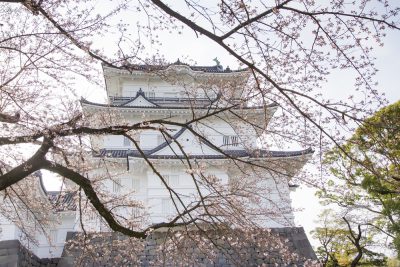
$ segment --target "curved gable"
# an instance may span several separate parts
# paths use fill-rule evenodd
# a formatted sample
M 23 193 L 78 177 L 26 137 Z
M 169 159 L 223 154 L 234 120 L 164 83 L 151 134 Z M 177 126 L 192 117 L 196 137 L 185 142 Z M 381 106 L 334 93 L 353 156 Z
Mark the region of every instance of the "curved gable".
M 154 107 L 159 106 L 149 100 L 144 96 L 142 94 L 138 94 L 134 99 L 130 100 L 127 102 L 121 105 L 122 106 L 126 106 L 143 107 Z
M 176 137 L 175 141 L 169 142 L 169 144 L 165 143 L 157 150 L 150 154 L 152 156 L 184 156 L 180 148 L 177 143 L 182 147 L 187 156 L 200 155 L 222 155 L 222 154 L 209 146 L 209 145 L 199 141 L 190 131 L 184 130 L 180 135 Z

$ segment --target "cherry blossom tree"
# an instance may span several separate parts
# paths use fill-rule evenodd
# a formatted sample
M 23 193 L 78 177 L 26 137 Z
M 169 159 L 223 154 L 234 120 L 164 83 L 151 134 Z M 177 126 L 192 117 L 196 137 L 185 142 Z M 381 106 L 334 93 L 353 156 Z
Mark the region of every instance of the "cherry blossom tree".
M 340 0 L 322 2 L 305 0 L 267 1 L 219 1 L 213 4 L 189 0 L 171 4 L 160 0 L 108 3 L 105 9 L 91 1 L 0 1 L 1 24 L 0 55 L 2 66 L 0 73 L 0 115 L 1 127 L 0 188 L 6 200 L 19 205 L 3 213 L 23 227 L 24 223 L 17 215 L 23 210 L 28 212 L 31 219 L 44 224 L 52 209 L 42 209 L 40 203 L 24 190 L 35 178 L 37 171 L 48 170 L 75 184 L 82 196 L 86 198 L 111 229 L 131 237 L 144 238 L 155 228 L 196 225 L 199 217 L 207 221 L 216 221 L 220 212 L 239 226 L 253 225 L 250 217 L 243 213 L 245 205 L 239 197 L 224 198 L 224 205 L 213 205 L 218 195 L 227 195 L 215 180 L 211 182 L 215 195 L 209 198 L 200 196 L 200 201 L 185 209 L 168 222 L 135 228 L 120 221 L 111 210 L 109 200 L 98 184 L 84 175 L 94 167 L 89 163 L 92 152 L 87 137 L 107 134 L 127 136 L 135 145 L 134 132 L 149 129 L 160 131 L 166 138 L 172 138 L 166 129 L 170 124 L 186 128 L 204 142 L 207 138 L 188 125 L 237 107 L 238 103 L 230 103 L 222 109 L 212 111 L 204 116 L 194 116 L 190 122 L 182 123 L 166 120 L 154 120 L 131 124 L 111 118 L 106 121 L 103 113 L 89 123 L 83 116 L 76 96 L 81 94 L 77 81 L 97 86 L 102 84 L 98 67 L 100 63 L 130 71 L 135 64 L 149 65 L 148 71 L 156 71 L 150 66 L 167 64 L 165 56 L 159 53 L 147 55 L 146 46 L 163 47 L 162 34 L 192 35 L 202 41 L 215 44 L 234 58 L 240 66 L 251 71 L 251 77 L 246 86 L 246 102 L 265 107 L 266 118 L 268 103 L 276 102 L 283 110 L 270 124 L 264 144 L 281 146 L 286 142 L 317 148 L 319 153 L 334 145 L 345 154 L 341 140 L 386 101 L 376 86 L 373 47 L 383 45 L 385 32 L 399 30 L 398 19 L 399 8 L 389 1 L 368 0 L 348 3 Z M 343 100 L 326 99 L 321 91 L 332 70 L 351 72 L 355 77 L 354 93 Z M 243 125 L 263 129 L 262 123 L 252 121 L 243 116 Z M 228 155 L 237 165 L 252 164 L 257 174 L 257 164 Z M 148 159 L 149 164 L 173 197 L 174 193 Z M 117 20 L 123 16 L 144 18 L 136 22 Z M 303 181 L 313 185 L 322 183 L 304 176 Z M 101 41 L 106 37 L 111 40 L 105 44 Z M 192 166 L 187 156 L 185 165 Z M 276 169 L 267 171 L 280 172 Z

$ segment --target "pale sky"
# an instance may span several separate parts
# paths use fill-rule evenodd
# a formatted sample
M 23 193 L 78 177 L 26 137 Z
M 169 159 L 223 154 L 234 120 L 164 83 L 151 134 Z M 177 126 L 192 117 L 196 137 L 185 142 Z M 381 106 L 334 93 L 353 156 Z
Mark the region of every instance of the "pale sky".
M 380 92 L 385 92 L 386 96 L 390 103 L 400 100 L 400 32 L 390 32 L 386 38 L 384 47 L 377 47 L 374 54 L 377 58 L 376 65 L 379 70 L 376 78 L 379 83 L 378 87 Z M 292 194 L 292 201 L 294 208 L 301 209 L 303 210 L 296 213 L 296 223 L 304 227 L 308 235 L 316 226 L 315 222 L 318 218 L 318 214 L 324 208 L 318 204 L 319 200 L 315 195 L 316 190 L 303 185 Z M 352 88 L 353 81 L 351 76 L 341 73 L 336 73 L 331 76 L 329 83 L 324 87 L 325 91 L 325 95 L 334 98 L 344 96 L 350 92 L 348 88 Z M 309 235 L 310 241 L 316 246 L 316 241 L 312 240 Z

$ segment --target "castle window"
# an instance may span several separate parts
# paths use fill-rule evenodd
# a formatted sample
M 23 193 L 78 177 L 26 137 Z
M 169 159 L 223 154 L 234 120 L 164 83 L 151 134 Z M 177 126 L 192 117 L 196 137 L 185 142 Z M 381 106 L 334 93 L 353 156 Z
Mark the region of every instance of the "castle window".
M 224 134 L 223 139 L 223 146 L 238 146 L 239 144 L 239 140 L 238 136 L 225 136 Z
M 229 136 L 223 136 L 223 145 L 225 146 L 229 145 Z
M 135 192 L 136 192 L 140 191 L 140 180 L 136 178 L 135 177 L 132 181 L 132 187 Z
M 155 92 L 151 91 L 152 92 L 145 92 L 145 96 L 148 98 L 154 98 L 155 96 Z
M 168 186 L 175 187 L 179 185 L 179 175 L 162 175 L 162 176 L 164 180 L 167 184 Z M 161 185 L 163 186 L 165 184 L 160 180 Z
M 50 233 L 50 237 L 49 235 L 50 241 L 50 242 L 54 244 L 55 243 L 57 243 L 57 232 L 59 231 L 55 230 L 51 230 Z
M 162 199 L 161 207 L 162 209 L 162 214 L 165 215 L 169 215 L 173 213 L 174 209 L 173 203 L 171 199 L 169 198 L 166 198 Z
M 91 221 L 93 221 L 97 219 L 97 213 L 94 211 L 89 211 L 87 212 L 88 216 L 88 219 Z
M 121 190 L 121 179 L 119 178 L 115 179 L 114 178 L 112 189 L 114 193 L 119 193 Z
M 142 216 L 142 209 L 138 207 L 133 207 L 132 210 L 132 214 L 133 218 L 138 218 Z
M 234 146 L 238 146 L 239 142 L 238 136 L 231 136 L 231 145 Z
M 132 90 L 128 90 L 122 95 L 126 97 L 130 97 L 132 98 L 136 96 L 137 92 L 138 91 Z

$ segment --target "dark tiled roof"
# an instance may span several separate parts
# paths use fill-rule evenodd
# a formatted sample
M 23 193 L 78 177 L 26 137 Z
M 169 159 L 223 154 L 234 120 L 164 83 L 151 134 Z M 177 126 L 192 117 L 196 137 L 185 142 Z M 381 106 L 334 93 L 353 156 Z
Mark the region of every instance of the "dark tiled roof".
M 128 103 L 121 104 L 123 105 L 104 104 L 92 102 L 87 100 L 83 98 L 80 99 L 81 103 L 86 104 L 103 107 L 117 107 L 137 109 L 141 109 L 145 108 L 146 109 L 167 109 L 165 110 L 172 109 L 170 110 L 177 109 L 195 109 L 193 110 L 200 109 L 206 110 L 213 109 L 221 109 L 221 107 L 200 106 L 189 107 L 185 106 L 155 106 L 157 107 L 149 106 L 124 106 Z M 270 108 L 278 106 L 278 104 L 274 102 L 264 107 L 256 107 L 252 106 L 242 107 L 234 107 L 231 109 L 253 109 Z M 149 99 L 145 97 L 147 100 Z M 130 99 L 129 102 L 131 101 Z
M 195 71 L 199 71 L 207 73 L 222 73 L 243 72 L 248 71 L 248 68 L 242 69 L 232 70 L 228 67 L 224 69 L 223 66 L 219 65 L 209 66 L 193 66 L 183 63 L 178 60 L 177 62 L 170 64 L 172 63 L 162 65 L 140 64 L 135 64 L 123 65 L 116 68 L 129 71 L 147 71 L 147 72 L 164 70 L 171 66 L 186 66 L 190 68 L 191 70 Z M 115 68 L 115 66 L 103 65 L 110 67 Z
M 224 69 L 222 66 L 218 65 L 214 66 L 188 66 L 194 71 L 199 71 L 211 73 L 222 73 L 239 72 L 246 71 L 249 69 L 230 70 L 232 69 L 228 68 Z
M 252 152 L 249 152 L 245 150 L 223 150 L 223 152 L 233 158 L 249 157 L 252 158 L 282 158 L 300 156 L 314 153 L 312 149 L 308 147 L 308 149 L 296 151 L 280 151 L 260 150 L 256 150 Z M 143 157 L 138 151 L 134 150 L 120 150 L 106 149 L 102 149 L 94 156 L 101 157 L 124 158 L 128 156 L 133 157 Z M 143 151 L 147 158 L 154 159 L 184 159 L 184 156 L 166 155 L 152 155 L 152 153 L 156 153 L 155 149 L 151 150 L 147 150 Z M 194 159 L 224 159 L 228 157 L 224 155 L 190 155 L 189 158 Z M 168 145 L 164 142 L 163 147 L 165 147 Z M 160 150 L 161 148 L 156 147 Z
M 56 211 L 74 211 L 76 210 L 76 206 L 75 199 L 76 192 L 69 192 L 51 191 L 47 191 L 44 185 L 43 178 L 41 172 L 36 172 L 35 174 L 39 179 L 40 186 L 45 195 L 46 195 Z
M 274 158 L 291 157 L 304 155 L 313 153 L 313 149 L 309 148 L 308 149 L 296 151 L 276 151 L 259 149 L 249 152 L 245 150 L 225 150 L 224 153 L 225 153 L 232 157 L 241 157 L 262 158 Z
M 226 150 L 220 149 L 225 154 L 215 155 L 190 155 L 189 158 L 208 159 L 223 159 L 228 157 L 237 158 L 241 157 L 260 158 L 270 158 L 291 157 L 304 155 L 313 153 L 313 149 L 309 148 L 308 149 L 296 151 L 275 151 L 258 149 L 250 152 L 245 150 Z M 185 158 L 184 156 L 170 155 L 152 155 L 156 152 L 164 148 L 171 144 L 173 140 L 177 140 L 188 128 L 182 128 L 174 135 L 173 135 L 171 140 L 168 140 L 150 150 L 143 150 L 144 155 L 148 158 L 157 159 L 181 159 Z M 143 157 L 141 153 L 136 150 L 124 149 L 120 150 L 106 149 L 102 149 L 94 156 L 101 157 L 124 158 L 128 156 L 135 157 Z M 201 142 L 214 150 L 213 146 L 208 140 L 204 140 Z
M 155 104 L 166 102 L 172 103 L 176 102 L 181 103 L 187 103 L 191 105 L 187 107 L 189 108 L 195 104 L 199 103 L 203 105 L 205 104 L 209 104 L 215 102 L 219 100 L 219 97 L 213 98 L 209 97 L 211 98 L 187 97 L 148 97 L 144 96 L 145 98 Z M 124 105 L 137 98 L 135 97 L 118 97 L 112 96 L 108 98 L 110 99 L 110 101 L 114 104 Z M 231 100 L 239 103 L 240 99 L 235 99 Z
M 76 205 L 75 198 L 76 192 L 70 192 L 50 191 L 46 191 L 47 195 L 52 205 L 55 207 L 56 211 L 75 211 L 76 209 Z
M 122 69 L 124 69 L 129 71 L 133 71 L 137 70 L 142 71 L 156 71 L 166 69 L 168 65 L 164 66 L 165 65 L 154 65 L 146 64 L 148 65 L 142 64 L 132 64 L 128 65 L 123 65 L 117 68 Z

